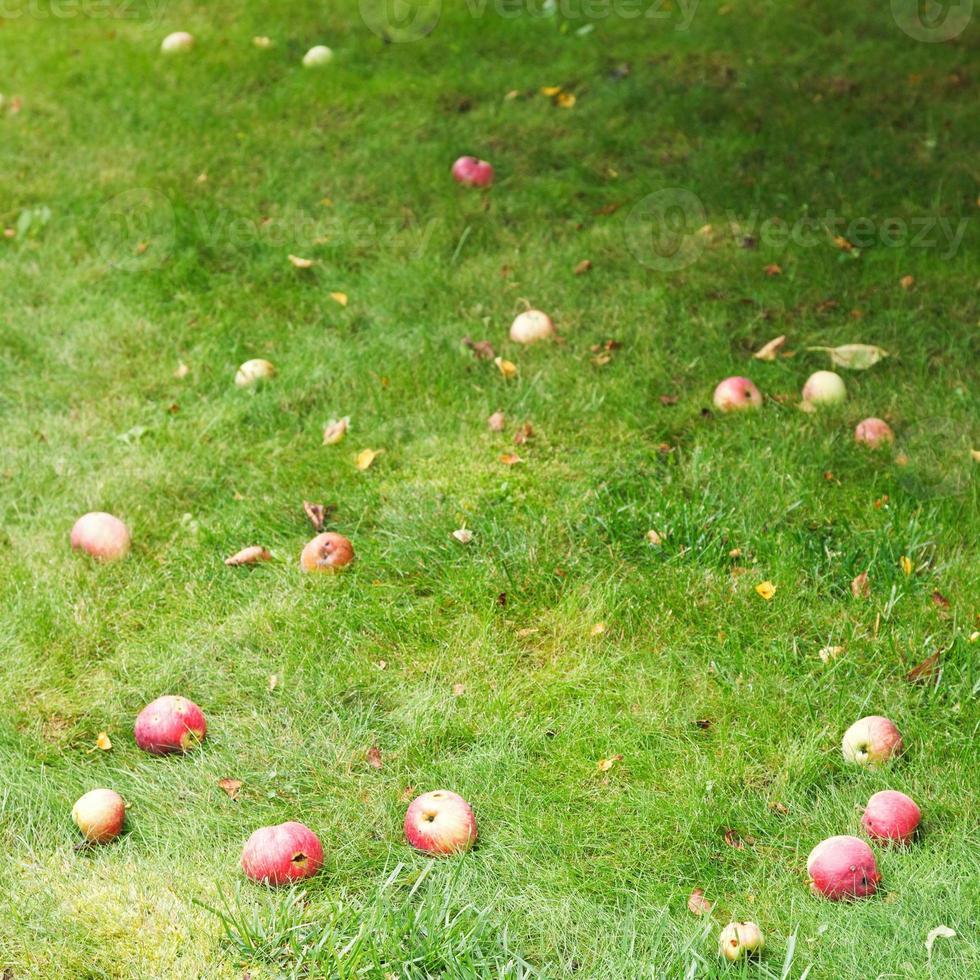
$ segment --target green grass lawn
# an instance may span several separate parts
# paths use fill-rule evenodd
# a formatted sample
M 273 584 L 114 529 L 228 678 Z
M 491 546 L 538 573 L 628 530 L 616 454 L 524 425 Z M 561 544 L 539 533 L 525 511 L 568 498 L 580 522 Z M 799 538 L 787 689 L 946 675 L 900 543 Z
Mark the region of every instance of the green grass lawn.
M 752 2 L 653 5 L 638 19 L 629 5 L 514 5 L 446 0 L 385 42 L 372 30 L 381 2 L 12 3 L 0 13 L 0 337 L 0 977 L 258 977 L 483 978 L 972 978 L 980 975 L 978 462 L 980 409 L 978 17 L 943 44 L 902 31 L 888 5 Z M 884 787 L 908 792 L 924 811 L 923 835 L 906 851 L 875 847 L 884 884 L 873 900 L 835 905 L 807 893 L 806 855 L 825 836 L 859 832 L 859 806 Z M 239 848 L 256 826 L 298 818 L 318 832 L 327 854 L 323 872 L 301 889 L 272 891 L 242 880 Z M 400 831 L 407 796 L 445 786 L 473 803 L 481 838 L 473 853 L 437 862 L 409 849 Z M 142 705 L 166 692 L 193 698 L 209 717 L 207 742 L 185 758 L 152 758 L 135 748 L 131 724 Z M 810 346 L 880 344 L 891 356 L 866 371 L 845 371 L 847 403 L 812 415 L 798 410 L 802 382 L 830 359 Z M 79 851 L 70 806 L 93 786 L 113 786 L 129 803 L 126 834 L 112 846 Z M 866 713 L 893 717 L 909 748 L 881 770 L 847 768 L 839 753 L 842 731 Z M 297 558 L 312 529 L 302 501 L 335 506 L 328 526 L 352 538 L 359 560 L 341 576 L 303 576 Z M 68 530 L 89 509 L 116 512 L 134 529 L 133 554 L 106 566 L 70 552 Z M 716 955 L 717 932 L 732 917 L 759 922 L 769 943 L 761 963 L 727 968 Z M 731 417 L 710 410 L 713 386 L 728 374 L 749 374 L 767 397 L 761 411 Z M 551 312 L 561 340 L 524 349 L 507 340 L 511 318 L 529 305 Z M 492 160 L 498 179 L 488 194 L 455 186 L 448 168 L 464 152 Z M 872 414 L 891 422 L 897 445 L 875 454 L 853 444 L 854 423 Z M 254 390 L 234 387 L 236 366 L 253 356 L 273 360 L 279 376 Z M 222 559 L 249 544 L 266 545 L 274 563 L 226 569 Z M 519 370 L 511 380 L 460 342 L 486 340 Z M 178 28 L 197 35 L 192 53 L 164 59 L 159 41 Z M 302 70 L 301 55 L 318 42 L 336 51 L 329 67 Z M 349 414 L 352 428 L 340 445 L 321 446 L 323 425 Z M 762 363 L 751 353 L 779 334 L 793 356 Z M 716 918 L 698 919 L 686 907 L 696 886 L 715 904 Z M 938 669 L 914 683 L 907 673 L 938 650 Z M 957 931 L 926 955 L 926 935 L 939 924 Z M 851 579 L 867 571 L 871 596 L 852 597 Z M 385 450 L 367 471 L 354 466 L 364 448 Z M 224 776 L 244 782 L 237 801 L 216 786 Z M 539 92 L 550 85 L 576 97 L 571 107 Z M 507 414 L 502 434 L 485 424 L 496 409 Z

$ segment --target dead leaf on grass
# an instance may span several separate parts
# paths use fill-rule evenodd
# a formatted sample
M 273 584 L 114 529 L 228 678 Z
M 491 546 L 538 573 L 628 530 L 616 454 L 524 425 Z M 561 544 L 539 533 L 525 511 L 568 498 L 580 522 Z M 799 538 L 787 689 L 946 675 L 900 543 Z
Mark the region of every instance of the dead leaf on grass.
M 907 673 L 906 680 L 912 683 L 929 684 L 936 678 L 940 671 L 941 657 L 940 652 L 938 651 L 929 656 Z
M 506 417 L 504 412 L 500 411 L 495 411 L 487 420 L 487 424 L 491 431 L 500 432 L 505 428 L 506 422 Z
M 235 554 L 225 559 L 224 563 L 228 566 L 232 566 L 251 565 L 272 560 L 272 555 L 266 548 L 257 545 L 247 547 L 239 551 Z
M 850 587 L 852 595 L 856 598 L 869 598 L 871 593 L 871 589 L 867 572 L 862 572 L 852 580 Z
M 710 914 L 713 906 L 711 902 L 705 899 L 703 890 L 699 888 L 695 888 L 689 897 L 687 903 L 687 907 L 692 914 L 699 917 Z
M 112 748 L 112 743 L 106 731 L 103 731 L 98 734 L 96 742 L 96 748 L 102 751 L 110 751 Z
M 356 461 L 356 468 L 361 471 L 364 471 L 371 467 L 376 458 L 385 450 L 381 449 L 377 450 L 369 449 L 364 449 L 357 454 Z
M 217 786 L 228 795 L 229 799 L 236 800 L 243 785 L 242 781 L 230 778 L 222 778 L 217 781 Z
M 603 772 L 607 772 L 613 768 L 617 762 L 623 761 L 623 754 L 617 754 L 609 758 L 603 758 L 598 761 L 597 766 L 598 771 Z
M 784 334 L 769 341 L 753 355 L 755 359 L 770 362 L 776 360 L 778 353 L 787 340 Z
M 382 767 L 382 758 L 380 750 L 376 745 L 372 745 L 367 752 L 367 760 L 370 766 L 379 771 Z

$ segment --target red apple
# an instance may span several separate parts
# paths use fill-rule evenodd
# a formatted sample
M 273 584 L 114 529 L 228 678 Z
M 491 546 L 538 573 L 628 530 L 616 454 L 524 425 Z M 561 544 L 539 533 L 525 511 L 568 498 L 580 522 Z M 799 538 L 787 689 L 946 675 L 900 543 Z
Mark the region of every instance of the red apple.
M 463 156 L 456 160 L 451 169 L 452 177 L 460 184 L 471 187 L 488 187 L 492 185 L 494 177 L 494 170 L 491 164 L 471 156 Z
M 516 317 L 511 326 L 509 333 L 510 339 L 519 343 L 528 344 L 553 337 L 555 333 L 555 329 L 552 319 L 545 313 L 538 310 L 527 310 Z
M 868 716 L 854 723 L 845 733 L 842 740 L 842 752 L 846 761 L 856 763 L 860 765 L 874 767 L 901 753 L 903 746 L 901 735 L 893 722 L 882 716 Z
M 306 544 L 301 554 L 300 562 L 302 570 L 308 572 L 333 572 L 338 571 L 350 563 L 355 558 L 351 542 L 343 535 L 333 532 L 325 532 L 318 535 Z
M 866 832 L 871 839 L 885 843 L 908 843 L 914 836 L 921 821 L 921 811 L 913 800 L 901 792 L 890 790 L 876 792 L 869 800 L 862 818 L 862 824 Z
M 839 404 L 846 399 L 846 388 L 843 380 L 837 373 L 830 371 L 822 370 L 813 373 L 806 382 L 802 390 L 802 401 L 805 407 L 812 409 L 817 406 L 827 406 Z
M 732 376 L 719 383 L 715 389 L 713 397 L 714 404 L 720 411 L 725 412 L 758 408 L 762 403 L 761 393 L 750 379 L 739 376 Z
M 111 561 L 125 557 L 129 552 L 131 540 L 130 532 L 125 523 L 113 515 L 103 512 L 90 512 L 79 518 L 71 529 L 70 542 L 72 549 L 79 549 L 100 560 Z
M 72 818 L 87 841 L 94 843 L 106 843 L 116 838 L 122 831 L 125 815 L 125 804 L 121 796 L 111 789 L 100 788 L 89 791 L 77 800 L 72 809 Z
M 241 865 L 247 877 L 254 881 L 275 885 L 286 884 L 314 876 L 323 864 L 323 850 L 317 834 L 301 823 L 291 821 L 257 829 L 244 845 L 241 858 Z
M 757 924 L 750 922 L 733 922 L 723 929 L 719 938 L 719 953 L 728 960 L 733 962 L 761 951 L 764 947 L 765 943 L 763 935 Z
M 875 893 L 880 877 L 873 852 L 866 842 L 854 836 L 834 836 L 823 841 L 814 848 L 810 854 L 807 863 L 811 891 L 832 900 L 867 897 Z
M 855 429 L 854 436 L 856 442 L 874 449 L 894 442 L 894 434 L 891 428 L 884 420 L 874 417 L 870 417 L 859 422 Z
M 146 706 L 138 715 L 134 728 L 135 740 L 141 749 L 154 754 L 162 754 L 187 751 L 204 739 L 206 732 L 206 722 L 203 711 L 193 702 L 181 696 L 166 695 L 158 698 Z
M 476 822 L 470 805 L 459 795 L 447 790 L 436 790 L 417 797 L 409 806 L 404 821 L 404 832 L 409 843 L 420 850 L 435 854 L 450 854 L 469 850 L 478 837 Z

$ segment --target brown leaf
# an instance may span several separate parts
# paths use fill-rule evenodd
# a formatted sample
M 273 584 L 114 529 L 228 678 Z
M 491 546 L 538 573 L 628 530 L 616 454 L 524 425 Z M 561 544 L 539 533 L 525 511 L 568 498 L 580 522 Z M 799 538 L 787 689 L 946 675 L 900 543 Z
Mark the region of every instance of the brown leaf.
M 303 508 L 306 515 L 317 532 L 322 531 L 327 517 L 327 509 L 322 505 L 303 500 Z
M 901 288 L 907 290 L 911 289 L 915 282 L 914 276 L 908 275 L 904 275 L 899 281 Z
M 781 335 L 769 341 L 752 356 L 756 359 L 769 362 L 775 361 L 778 353 L 785 344 L 786 340 L 785 335 Z
M 584 259 L 577 264 L 573 270 L 575 275 L 578 276 L 582 275 L 592 269 L 592 263 L 589 259 Z
M 461 697 L 465 692 L 465 686 L 461 683 L 455 683 L 452 688 L 452 693 L 454 697 Z
M 663 394 L 659 396 L 660 403 L 664 406 L 672 406 L 677 404 L 680 396 Z
M 322 445 L 334 445 L 342 441 L 348 430 L 351 418 L 347 416 L 340 419 L 333 419 L 324 427 Z
M 924 660 L 907 673 L 906 680 L 913 683 L 927 684 L 933 681 L 940 671 L 940 653 L 938 650 Z
M 867 572 L 862 572 L 852 580 L 850 588 L 852 595 L 856 598 L 870 598 L 871 590 Z
M 789 812 L 789 808 L 781 802 L 775 801 L 771 801 L 768 805 L 770 809 L 782 815 L 787 815 Z
M 522 458 L 513 453 L 505 453 L 498 457 L 499 461 L 505 465 L 512 466 L 523 462 Z
M 765 266 L 763 272 L 770 277 L 775 277 L 781 275 L 783 270 L 778 264 L 773 263 Z
M 689 911 L 696 916 L 700 917 L 709 914 L 713 907 L 712 903 L 705 899 L 703 890 L 695 887 L 688 899 L 687 904 Z
M 530 423 L 526 422 L 519 426 L 515 433 L 513 441 L 515 445 L 522 445 L 534 436 L 533 428 Z
M 854 248 L 853 244 L 843 236 L 835 236 L 832 243 L 839 249 L 846 252 L 851 252 Z
M 217 781 L 217 786 L 228 795 L 231 800 L 237 800 L 240 791 L 243 784 L 240 780 L 229 778 L 222 778 Z
M 601 772 L 606 772 L 613 768 L 616 763 L 622 761 L 623 757 L 623 754 L 617 754 L 607 759 L 607 758 L 600 759 L 597 764 L 597 769 Z
M 490 342 L 485 340 L 478 341 L 474 341 L 467 337 L 463 337 L 462 344 L 473 352 L 476 358 L 482 360 L 493 360 L 495 356 L 495 352 Z
M 187 364 L 180 360 L 177 367 L 173 373 L 174 379 L 180 380 L 186 377 L 190 373 L 190 369 Z
M 617 202 L 611 202 L 600 207 L 593 212 L 594 215 L 599 216 L 605 216 L 613 214 L 621 207 L 621 203 Z
M 225 559 L 226 566 L 232 566 L 251 565 L 271 560 L 272 556 L 268 550 L 261 546 L 256 545 L 247 547 L 239 551 L 235 554 Z
M 487 423 L 491 431 L 500 432 L 504 430 L 506 423 L 505 413 L 499 410 L 495 412 L 488 418 Z
M 376 745 L 372 745 L 367 752 L 367 760 L 370 766 L 379 771 L 382 767 L 382 759 L 380 750 Z
M 936 606 L 942 609 L 946 609 L 950 608 L 950 602 L 942 593 L 937 590 L 934 590 L 931 597 Z
M 750 837 L 743 838 L 734 828 L 726 828 L 724 835 L 725 842 L 728 846 L 738 850 L 744 850 L 747 844 L 750 846 L 754 844 L 754 838 Z
M 701 730 L 707 730 L 711 727 L 712 723 L 710 719 L 698 719 L 693 722 L 694 726 Z
M 412 786 L 406 786 L 399 795 L 399 802 L 404 803 L 410 802 L 413 798 L 415 794 L 415 788 Z

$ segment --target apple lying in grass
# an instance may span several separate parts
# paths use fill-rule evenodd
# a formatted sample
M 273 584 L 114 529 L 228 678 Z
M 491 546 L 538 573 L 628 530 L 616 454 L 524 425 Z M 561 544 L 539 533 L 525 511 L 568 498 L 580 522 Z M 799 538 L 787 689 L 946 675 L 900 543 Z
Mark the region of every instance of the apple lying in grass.
M 511 326 L 509 334 L 511 340 L 523 344 L 528 344 L 551 338 L 555 335 L 555 328 L 553 322 L 549 316 L 540 310 L 527 310 L 516 317 Z
M 105 843 L 114 839 L 122 832 L 125 816 L 125 803 L 120 795 L 111 789 L 99 788 L 86 793 L 76 801 L 71 812 L 72 818 L 87 841 L 94 843 Z
M 856 442 L 874 449 L 893 443 L 895 438 L 892 428 L 883 420 L 876 417 L 870 417 L 859 422 L 855 429 L 854 436 Z
M 903 748 L 902 738 L 895 724 L 890 720 L 882 716 L 868 716 L 859 720 L 847 729 L 842 740 L 842 752 L 846 761 L 872 767 L 882 764 L 901 752 Z
M 811 408 L 822 406 L 832 406 L 842 403 L 846 398 L 846 388 L 843 380 L 837 373 L 830 371 L 822 370 L 814 373 L 808 378 L 802 390 L 802 400 L 804 407 Z
M 876 792 L 869 800 L 862 817 L 862 826 L 871 839 L 885 843 L 907 843 L 912 840 L 921 821 L 921 811 L 913 800 L 901 792 L 890 790 Z
M 417 797 L 409 806 L 404 819 L 404 832 L 409 843 L 419 850 L 434 854 L 451 854 L 469 850 L 478 837 L 476 822 L 470 805 L 459 795 L 447 790 L 436 790 Z
M 834 836 L 823 841 L 814 848 L 808 857 L 807 870 L 810 877 L 810 890 L 815 894 L 834 900 L 868 897 L 876 892 L 880 877 L 873 852 L 866 842 L 854 836 Z
M 200 743 L 206 735 L 206 722 L 203 711 L 193 702 L 181 696 L 166 695 L 158 698 L 146 706 L 137 717 L 134 728 L 135 741 L 140 748 L 152 754 L 165 754 L 177 752 L 184 752 Z
M 322 66 L 327 64 L 333 59 L 333 52 L 329 47 L 322 45 L 316 45 L 309 50 L 304 56 L 302 60 L 303 66 L 309 68 Z
M 125 557 L 129 552 L 131 541 L 130 532 L 125 523 L 113 515 L 103 512 L 90 512 L 79 518 L 71 529 L 70 542 L 72 549 L 84 551 L 93 557 L 103 561 L 112 561 Z
M 456 160 L 451 169 L 452 176 L 455 181 L 465 186 L 482 188 L 491 186 L 494 178 L 494 169 L 490 163 L 472 156 L 463 156 Z
M 333 532 L 323 532 L 308 542 L 301 553 L 300 564 L 303 571 L 310 572 L 336 572 L 348 565 L 355 558 L 351 542 L 343 535 Z
M 323 850 L 317 834 L 301 823 L 291 821 L 277 825 L 258 828 L 249 838 L 244 846 L 241 857 L 241 866 L 248 879 L 272 885 L 281 885 L 308 878 L 316 874 L 323 862 Z
M 759 952 L 763 949 L 765 944 L 763 935 L 757 924 L 750 922 L 732 922 L 722 930 L 719 940 L 719 954 L 733 962 Z
M 237 371 L 235 377 L 235 384 L 239 387 L 247 387 L 257 382 L 266 380 L 275 376 L 277 372 L 275 367 L 270 361 L 263 359 L 250 359 L 242 364 Z
M 195 44 L 195 37 L 186 31 L 178 31 L 170 34 L 165 37 L 161 44 L 161 52 L 168 54 L 179 53 L 189 51 Z
M 713 398 L 714 405 L 722 412 L 727 412 L 758 408 L 762 403 L 762 397 L 759 390 L 752 381 L 747 378 L 739 376 L 734 376 L 725 379 L 717 385 L 714 391 Z

